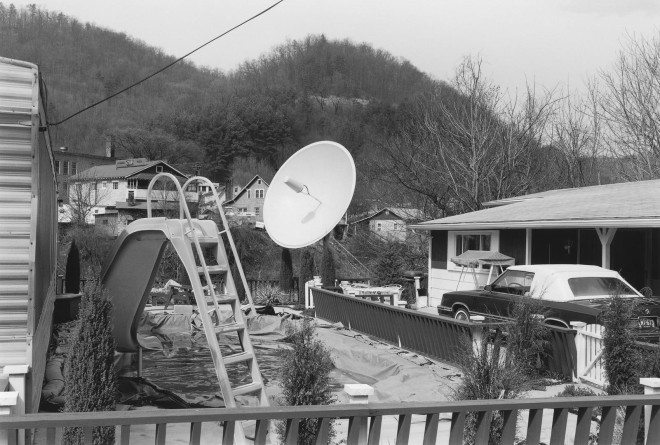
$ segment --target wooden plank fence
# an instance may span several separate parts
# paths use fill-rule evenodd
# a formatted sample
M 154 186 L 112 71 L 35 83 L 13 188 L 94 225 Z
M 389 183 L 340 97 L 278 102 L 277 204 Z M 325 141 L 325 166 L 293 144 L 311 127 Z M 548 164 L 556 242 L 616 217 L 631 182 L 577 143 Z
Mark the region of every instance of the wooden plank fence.
M 255 423 L 255 444 L 278 443 L 293 445 L 298 443 L 299 421 L 308 418 L 320 419 L 314 444 L 328 443 L 330 422 L 337 419 L 343 420 L 334 439 L 350 445 L 393 443 L 400 445 L 415 444 L 442 444 L 458 445 L 463 443 L 467 413 L 475 413 L 475 445 L 488 445 L 493 413 L 497 411 L 503 416 L 504 423 L 499 444 L 510 445 L 518 443 L 539 444 L 543 436 L 543 423 L 551 424 L 548 444 L 563 444 L 570 440 L 576 444 L 592 443 L 591 438 L 596 435 L 598 444 L 635 443 L 640 425 L 646 424 L 644 444 L 651 445 L 660 443 L 660 394 L 651 395 L 492 400 L 441 402 L 343 404 L 324 406 L 305 406 L 251 407 L 210 409 L 152 410 L 77 413 L 43 413 L 13 416 L 0 416 L 0 433 L 5 433 L 9 443 L 15 443 L 25 430 L 34 431 L 40 430 L 48 444 L 58 442 L 64 427 L 83 427 L 85 443 L 92 443 L 91 435 L 95 426 L 118 426 L 117 444 L 150 443 L 168 444 L 168 427 L 177 424 L 186 424 L 190 431 L 188 443 L 194 445 L 202 443 L 200 434 L 205 423 L 218 424 L 223 428 L 215 440 L 224 444 L 235 444 L 233 433 L 236 422 L 251 421 Z M 271 421 L 285 422 L 285 437 L 281 443 L 269 427 Z M 386 438 L 383 426 L 394 418 L 397 426 L 389 429 L 396 437 Z M 143 430 L 134 435 L 132 429 L 143 425 L 149 425 L 150 434 Z M 600 407 L 602 414 L 595 418 L 599 428 L 593 428 L 593 417 L 596 407 Z M 519 426 L 521 414 L 527 414 L 527 422 Z M 414 428 L 418 422 L 422 424 L 420 429 Z

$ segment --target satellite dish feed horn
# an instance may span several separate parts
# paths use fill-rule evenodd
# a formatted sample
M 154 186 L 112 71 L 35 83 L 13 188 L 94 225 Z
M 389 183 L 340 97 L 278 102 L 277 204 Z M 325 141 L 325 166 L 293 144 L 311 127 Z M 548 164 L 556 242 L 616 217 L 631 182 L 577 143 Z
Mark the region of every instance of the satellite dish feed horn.
M 347 210 L 352 198 L 356 181 L 355 165 L 351 155 L 342 145 L 329 141 L 321 141 L 309 145 L 294 153 L 277 172 L 270 185 L 264 201 L 264 223 L 269 236 L 282 247 L 297 248 L 308 246 L 320 240 L 338 224 Z

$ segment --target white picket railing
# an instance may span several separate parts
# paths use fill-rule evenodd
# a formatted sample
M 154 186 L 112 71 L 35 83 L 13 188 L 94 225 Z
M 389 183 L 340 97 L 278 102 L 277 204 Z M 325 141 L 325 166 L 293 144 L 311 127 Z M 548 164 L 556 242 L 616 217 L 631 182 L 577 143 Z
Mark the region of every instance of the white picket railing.
M 603 325 L 593 324 L 588 325 L 583 322 L 571 322 L 571 326 L 577 331 L 576 337 L 577 363 L 577 377 L 579 381 L 583 381 L 597 386 L 604 389 L 607 385 L 607 381 L 603 367 L 604 363 L 602 358 L 603 352 L 603 335 L 604 329 Z

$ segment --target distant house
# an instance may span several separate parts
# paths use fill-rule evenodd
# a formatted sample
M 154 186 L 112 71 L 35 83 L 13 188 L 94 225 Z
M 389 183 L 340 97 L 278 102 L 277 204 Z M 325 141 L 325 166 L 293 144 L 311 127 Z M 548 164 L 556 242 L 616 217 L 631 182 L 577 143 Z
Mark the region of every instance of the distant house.
M 245 221 L 252 222 L 263 222 L 263 209 L 264 201 L 269 185 L 267 182 L 262 179 L 259 175 L 255 175 L 248 183 L 229 200 L 224 203 L 225 214 L 236 221 L 241 222 Z
M 105 156 L 82 153 L 70 151 L 66 146 L 53 151 L 58 195 L 58 200 L 64 203 L 69 203 L 69 180 L 71 176 L 75 176 L 80 172 L 84 171 L 94 166 L 107 165 L 115 164 L 116 160 L 112 141 L 109 137 L 106 141 L 106 154 Z
M 198 188 L 199 195 L 198 208 L 198 214 L 200 218 L 205 218 L 213 214 L 217 214 L 219 211 L 215 198 L 214 193 L 208 185 L 199 185 Z M 226 200 L 226 187 L 221 186 L 217 183 L 214 183 L 213 186 L 218 196 L 221 206 Z
M 431 232 L 429 263 L 429 295 L 436 304 L 444 292 L 476 286 L 472 279 L 459 281 L 461 268 L 452 262 L 453 258 L 468 250 L 475 250 L 499 252 L 515 259 L 515 264 L 581 264 L 596 265 L 619 271 L 624 278 L 638 289 L 650 287 L 654 295 L 660 295 L 660 180 L 611 184 L 579 188 L 555 190 L 484 203 L 485 209 L 416 224 L 412 228 Z M 488 276 L 488 269 L 479 267 L 476 271 L 477 285 L 484 285 Z
M 87 217 L 87 222 L 92 223 L 95 215 L 105 213 L 106 208 L 116 209 L 122 203 L 131 206 L 137 206 L 146 205 L 148 187 L 152 178 L 162 172 L 173 174 L 182 183 L 187 179 L 186 175 L 172 167 L 163 161 L 149 161 L 143 158 L 134 159 L 120 160 L 111 165 L 101 165 L 92 167 L 68 178 L 69 190 L 69 201 L 73 212 L 85 213 Z M 164 191 L 161 187 L 155 187 L 151 194 L 152 202 L 157 201 L 170 205 L 175 210 L 179 199 L 177 192 L 171 191 L 171 182 L 164 179 L 163 183 L 169 188 Z M 197 202 L 198 196 L 196 185 L 192 185 L 188 190 L 184 191 L 186 200 L 190 202 Z
M 403 241 L 407 238 L 409 231 L 409 224 L 420 221 L 424 216 L 422 211 L 414 208 L 401 208 L 387 207 L 374 212 L 365 217 L 356 219 L 349 223 L 349 232 L 354 234 L 363 231 L 368 231 L 388 239 Z

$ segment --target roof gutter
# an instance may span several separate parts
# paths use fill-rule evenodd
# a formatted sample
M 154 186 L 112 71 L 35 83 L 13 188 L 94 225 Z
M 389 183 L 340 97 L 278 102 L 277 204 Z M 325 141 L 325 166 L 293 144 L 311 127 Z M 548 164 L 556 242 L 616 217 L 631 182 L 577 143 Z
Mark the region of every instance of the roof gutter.
M 410 225 L 409 228 L 420 230 L 484 230 L 513 229 L 534 228 L 538 229 L 549 228 L 587 228 L 604 227 L 627 228 L 660 228 L 660 218 L 656 217 L 650 218 L 620 219 L 567 220 L 541 221 L 518 221 L 484 222 L 444 223 L 423 223 Z

